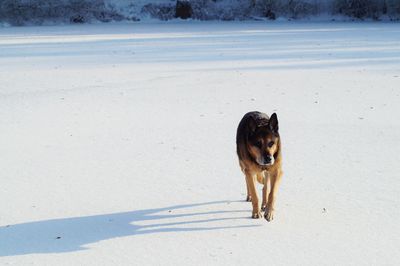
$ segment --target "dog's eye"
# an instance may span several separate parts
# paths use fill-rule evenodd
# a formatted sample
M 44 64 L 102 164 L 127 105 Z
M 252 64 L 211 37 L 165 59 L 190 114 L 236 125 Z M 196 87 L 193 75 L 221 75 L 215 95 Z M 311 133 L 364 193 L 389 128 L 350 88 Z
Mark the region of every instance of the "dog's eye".
M 274 144 L 273 140 L 272 142 L 271 140 L 268 144 L 268 148 L 269 146 L 271 148 Z
M 262 142 L 261 141 L 257 141 L 255 145 L 259 148 L 263 147 L 262 146 Z

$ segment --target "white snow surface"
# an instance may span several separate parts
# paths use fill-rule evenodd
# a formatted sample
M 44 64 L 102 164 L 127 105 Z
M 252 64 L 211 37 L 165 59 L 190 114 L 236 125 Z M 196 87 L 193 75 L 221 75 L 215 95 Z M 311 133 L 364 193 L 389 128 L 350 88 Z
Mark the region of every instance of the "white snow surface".
M 400 260 L 400 188 L 399 184 L 400 124 L 400 26 L 393 23 L 188 22 L 121 23 L 69 26 L 2 28 L 0 34 L 0 265 L 396 265 Z M 251 204 L 245 201 L 245 182 L 237 161 L 235 139 L 237 125 L 244 114 L 254 110 L 278 114 L 283 147 L 283 178 L 277 201 L 277 214 L 272 222 L 251 219 Z

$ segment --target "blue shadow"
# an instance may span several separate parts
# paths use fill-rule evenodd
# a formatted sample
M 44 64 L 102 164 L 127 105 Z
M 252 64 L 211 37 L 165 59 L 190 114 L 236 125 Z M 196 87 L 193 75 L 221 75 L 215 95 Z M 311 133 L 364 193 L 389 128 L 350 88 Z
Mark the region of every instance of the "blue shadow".
M 207 223 L 218 221 L 241 219 L 247 219 L 247 217 L 228 217 L 205 219 L 200 218 L 203 215 L 222 214 L 226 213 L 243 212 L 242 210 L 195 212 L 189 210 L 192 208 L 209 205 L 229 203 L 225 201 L 215 201 L 211 202 L 192 204 L 171 206 L 169 207 L 134 211 L 81 217 L 66 218 L 24 223 L 0 227 L 0 257 L 40 253 L 55 253 L 72 252 L 87 249 L 83 246 L 103 240 L 129 236 L 169 232 L 198 231 L 218 230 L 222 229 L 244 227 L 252 227 L 257 225 L 221 226 L 212 226 Z M 136 224 L 147 220 L 152 220 L 158 222 L 148 225 L 142 225 Z M 187 213 L 174 214 L 174 211 L 180 209 L 188 209 Z M 176 222 L 161 223 L 161 220 L 175 218 Z M 187 221 L 178 220 L 186 217 L 197 217 L 193 220 Z M 196 225 L 188 227 L 184 225 Z

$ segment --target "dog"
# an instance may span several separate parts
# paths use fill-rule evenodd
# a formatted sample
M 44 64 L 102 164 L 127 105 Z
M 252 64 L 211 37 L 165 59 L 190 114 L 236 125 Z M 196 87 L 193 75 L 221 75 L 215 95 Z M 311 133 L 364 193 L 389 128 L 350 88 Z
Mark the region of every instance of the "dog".
M 245 114 L 238 126 L 236 139 L 237 149 L 237 153 L 241 169 L 245 176 L 247 188 L 247 201 L 252 203 L 252 218 L 258 219 L 262 217 L 261 211 L 264 211 L 264 218 L 268 221 L 272 221 L 274 217 L 276 199 L 278 187 L 281 181 L 282 171 L 281 167 L 282 163 L 281 142 L 279 132 L 278 119 L 276 113 L 273 113 L 270 118 L 266 114 L 255 111 Z M 261 210 L 259 204 L 259 200 L 256 189 L 256 181 L 264 185 L 263 188 Z

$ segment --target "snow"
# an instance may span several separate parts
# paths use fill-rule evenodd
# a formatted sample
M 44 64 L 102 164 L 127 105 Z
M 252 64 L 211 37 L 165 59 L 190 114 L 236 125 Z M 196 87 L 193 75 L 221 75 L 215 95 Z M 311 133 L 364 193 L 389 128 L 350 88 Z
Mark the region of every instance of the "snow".
M 186 22 L 121 23 L 72 26 L 1 28 L 0 33 L 0 177 L 0 265 L 337 265 L 396 265 L 400 259 L 398 248 L 400 241 L 400 190 L 398 178 L 400 145 L 399 95 L 400 75 L 400 27 L 394 23 Z M 252 110 L 278 114 L 283 145 L 283 180 L 278 195 L 276 217 L 272 222 L 251 219 L 251 204 L 245 201 L 245 183 L 235 155 L 235 136 L 237 124 L 245 113 Z

